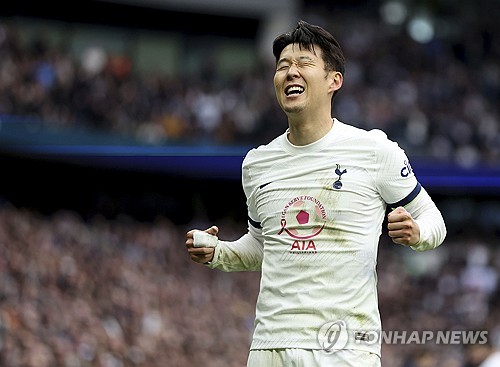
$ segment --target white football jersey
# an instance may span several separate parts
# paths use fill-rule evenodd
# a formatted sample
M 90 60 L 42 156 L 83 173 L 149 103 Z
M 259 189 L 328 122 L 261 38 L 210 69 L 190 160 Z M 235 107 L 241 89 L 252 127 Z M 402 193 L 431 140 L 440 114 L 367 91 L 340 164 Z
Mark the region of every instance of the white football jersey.
M 380 354 L 380 344 L 374 337 L 382 328 L 378 309 L 376 264 L 378 244 L 387 205 L 396 206 L 407 204 L 423 190 L 414 175 L 406 154 L 380 130 L 366 131 L 343 123 L 335 118 L 331 131 L 320 140 L 305 146 L 294 146 L 288 141 L 286 132 L 268 144 L 249 151 L 243 162 L 242 183 L 247 199 L 250 233 L 262 243 L 260 292 L 257 300 L 255 327 L 251 349 L 297 348 L 310 349 L 346 348 L 363 350 Z M 252 250 L 253 269 L 244 269 L 243 265 L 225 266 L 232 261 L 243 263 L 245 252 L 230 248 L 231 242 L 220 241 L 211 266 L 225 270 L 255 270 L 255 259 L 259 257 L 258 251 Z M 346 340 L 333 339 L 332 326 Z

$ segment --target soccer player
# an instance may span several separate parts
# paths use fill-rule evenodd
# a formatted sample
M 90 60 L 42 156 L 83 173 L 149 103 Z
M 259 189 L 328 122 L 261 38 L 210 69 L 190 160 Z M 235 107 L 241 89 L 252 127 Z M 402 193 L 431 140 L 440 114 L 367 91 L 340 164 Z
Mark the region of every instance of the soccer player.
M 442 215 L 429 195 L 417 180 L 405 152 L 380 130 L 367 131 L 347 124 L 332 116 L 332 100 L 342 86 L 345 61 L 340 45 L 332 35 L 321 27 L 300 20 L 293 30 L 277 37 L 272 45 L 276 63 L 274 83 L 277 100 L 288 119 L 288 129 L 268 144 L 248 151 L 242 165 L 242 182 L 248 206 L 248 232 L 236 241 L 218 240 L 216 226 L 203 230 L 194 229 L 187 232 L 185 245 L 192 260 L 223 271 L 261 271 L 261 282 L 256 308 L 254 331 L 247 363 L 248 367 L 293 366 L 380 366 L 380 342 L 381 322 L 378 307 L 376 266 L 377 250 L 383 222 L 387 212 L 388 233 L 393 242 L 417 251 L 433 250 L 445 240 L 446 228 Z

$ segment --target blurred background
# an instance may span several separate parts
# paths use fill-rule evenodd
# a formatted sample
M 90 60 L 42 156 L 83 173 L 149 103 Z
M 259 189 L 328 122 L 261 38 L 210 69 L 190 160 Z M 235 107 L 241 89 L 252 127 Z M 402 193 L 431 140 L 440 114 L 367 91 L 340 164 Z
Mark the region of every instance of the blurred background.
M 190 262 L 184 247 L 185 230 L 218 224 L 221 238 L 236 239 L 246 230 L 245 200 L 240 183 L 240 167 L 244 154 L 251 148 L 268 142 L 286 129 L 286 119 L 275 100 L 272 78 L 274 70 L 271 41 L 301 19 L 329 28 L 342 45 L 347 58 L 345 83 L 334 103 L 334 115 L 342 121 L 365 129 L 380 128 L 405 149 L 415 172 L 442 210 L 450 233 L 442 247 L 427 253 L 417 253 L 391 243 L 383 232 L 378 259 L 380 309 L 385 330 L 488 330 L 488 345 L 383 345 L 383 367 L 476 367 L 500 345 L 500 246 L 500 33 L 498 0 L 376 0 L 370 1 L 272 0 L 140 0 L 45 2 L 19 0 L 0 4 L 0 366 L 14 367 L 244 366 L 252 332 L 259 274 L 215 272 Z

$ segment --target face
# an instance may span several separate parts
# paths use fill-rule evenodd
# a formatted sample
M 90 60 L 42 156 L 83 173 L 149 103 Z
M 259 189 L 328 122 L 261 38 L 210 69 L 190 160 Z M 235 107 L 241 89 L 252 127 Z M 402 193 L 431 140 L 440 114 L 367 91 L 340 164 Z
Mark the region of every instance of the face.
M 278 102 L 285 113 L 297 113 L 307 110 L 316 110 L 331 106 L 331 98 L 334 91 L 340 88 L 342 81 L 342 74 L 334 71 L 328 72 L 325 69 L 325 64 L 321 57 L 321 49 L 317 46 L 313 52 L 301 48 L 296 44 L 291 44 L 284 48 L 278 61 L 274 78 L 274 86 Z

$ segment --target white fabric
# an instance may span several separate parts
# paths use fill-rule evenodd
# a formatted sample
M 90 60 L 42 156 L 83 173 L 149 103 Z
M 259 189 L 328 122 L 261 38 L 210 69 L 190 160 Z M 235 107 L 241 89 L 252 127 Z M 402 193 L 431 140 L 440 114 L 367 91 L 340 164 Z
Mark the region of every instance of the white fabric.
M 193 246 L 196 247 L 216 247 L 218 242 L 218 237 L 210 234 L 203 231 L 195 231 L 193 234 Z
M 434 248 L 440 244 L 447 232 L 440 213 L 424 189 L 409 203 L 420 187 L 403 150 L 380 131 L 365 131 L 335 120 L 332 130 L 320 140 L 307 146 L 292 146 L 284 133 L 267 145 L 251 150 L 244 159 L 242 181 L 247 200 L 249 219 L 249 232 L 236 242 L 219 241 L 211 266 L 225 271 L 262 270 L 261 285 L 256 307 L 255 329 L 251 349 L 272 349 L 287 348 L 322 349 L 318 339 L 325 325 L 340 320 L 344 323 L 348 337 L 344 348 L 380 354 L 380 343 L 376 340 L 357 340 L 356 333 L 366 331 L 380 333 L 381 325 L 378 307 L 376 265 L 377 250 L 387 203 L 409 204 L 407 208 L 421 224 L 422 240 L 414 249 L 423 250 Z
M 284 349 L 278 350 L 251 350 L 249 356 L 247 363 L 247 367 L 317 367 L 330 367 L 334 366 L 351 367 L 381 367 L 380 357 L 375 354 L 367 352 L 350 350 L 346 349 L 333 352 L 326 352 L 322 350 L 285 349 Z
M 479 366 L 480 367 L 499 367 L 500 365 L 500 351 L 495 351 L 497 352 L 494 352 L 482 362 Z

